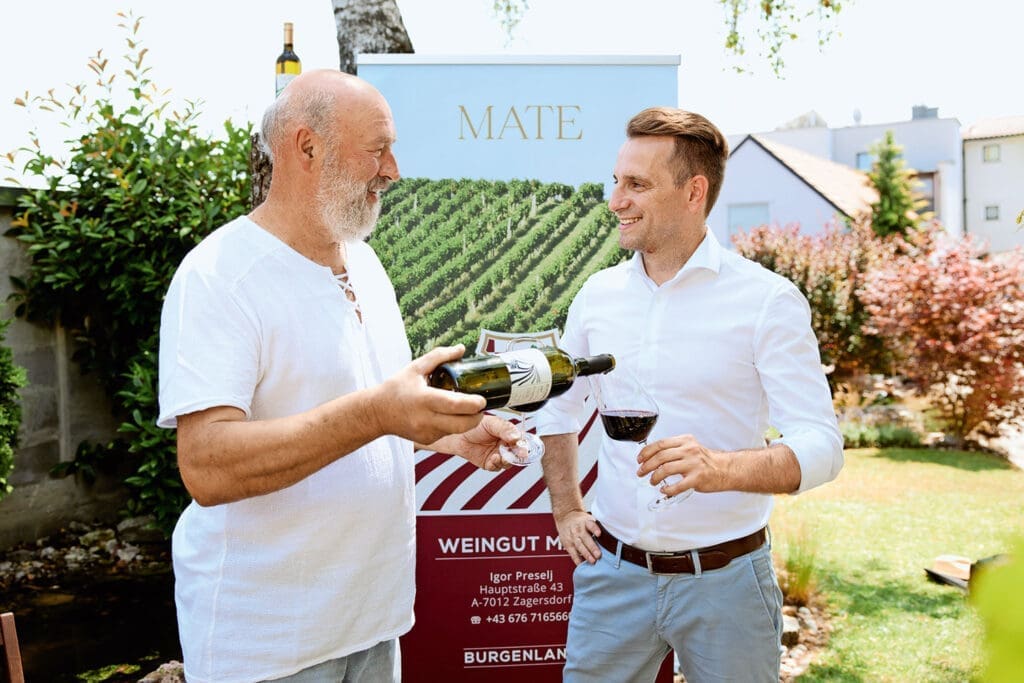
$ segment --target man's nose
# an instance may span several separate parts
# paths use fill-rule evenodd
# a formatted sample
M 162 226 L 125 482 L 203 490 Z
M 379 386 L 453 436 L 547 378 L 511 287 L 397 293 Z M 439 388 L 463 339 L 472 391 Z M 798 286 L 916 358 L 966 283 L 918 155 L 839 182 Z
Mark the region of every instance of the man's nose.
M 608 207 L 612 212 L 616 212 L 626 207 L 628 202 L 623 198 L 618 186 L 615 186 L 612 191 L 608 201 Z
M 400 174 L 397 161 L 392 151 L 387 150 L 384 154 L 378 175 L 385 177 L 393 181 L 399 180 Z

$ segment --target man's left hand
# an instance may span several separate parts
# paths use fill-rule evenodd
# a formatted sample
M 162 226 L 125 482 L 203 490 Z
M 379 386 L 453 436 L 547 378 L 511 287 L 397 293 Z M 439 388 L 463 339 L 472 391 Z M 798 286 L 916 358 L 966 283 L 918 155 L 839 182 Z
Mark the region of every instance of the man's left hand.
M 660 490 L 667 495 L 676 495 L 691 488 L 704 493 L 728 490 L 728 453 L 709 450 L 702 445 L 692 435 L 686 434 L 661 439 L 644 447 L 638 455 L 639 468 L 637 473 L 641 477 L 650 476 L 650 484 L 658 486 L 670 475 L 677 474 L 683 477 L 682 482 L 663 485 Z
M 515 450 L 518 442 L 522 437 L 522 432 L 510 422 L 493 415 L 485 415 L 480 423 L 474 428 L 464 433 L 445 436 L 427 447 L 431 450 L 458 455 L 487 471 L 500 471 L 512 466 L 499 454 L 499 447 L 503 443 Z

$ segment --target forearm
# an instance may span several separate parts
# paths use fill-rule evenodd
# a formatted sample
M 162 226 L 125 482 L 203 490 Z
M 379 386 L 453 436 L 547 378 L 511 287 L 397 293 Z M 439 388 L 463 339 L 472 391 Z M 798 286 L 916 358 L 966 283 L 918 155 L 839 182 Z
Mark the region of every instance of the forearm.
M 718 490 L 776 494 L 793 493 L 799 488 L 801 480 L 801 471 L 799 463 L 792 449 L 782 443 L 764 448 L 727 452 L 715 452 L 714 458 L 722 464 L 718 467 L 722 474 Z
M 578 437 L 576 433 L 542 436 L 546 451 L 541 461 L 544 479 L 551 499 L 552 513 L 556 520 L 571 511 L 585 511 L 582 495 L 579 484 L 578 461 Z
M 214 505 L 270 493 L 293 485 L 334 461 L 358 449 L 383 434 L 375 410 L 375 388 L 347 394 L 299 414 L 267 420 L 247 421 L 239 409 L 222 407 L 179 417 L 178 434 L 179 465 L 183 480 L 191 495 L 202 505 Z

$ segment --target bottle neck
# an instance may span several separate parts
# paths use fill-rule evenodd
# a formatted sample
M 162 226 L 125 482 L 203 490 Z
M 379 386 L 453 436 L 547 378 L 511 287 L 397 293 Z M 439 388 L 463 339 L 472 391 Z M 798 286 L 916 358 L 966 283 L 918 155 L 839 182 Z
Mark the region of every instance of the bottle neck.
M 609 354 L 600 354 L 594 356 L 578 358 L 573 360 L 577 375 L 581 376 L 606 373 L 612 370 L 615 366 L 615 360 L 613 356 Z

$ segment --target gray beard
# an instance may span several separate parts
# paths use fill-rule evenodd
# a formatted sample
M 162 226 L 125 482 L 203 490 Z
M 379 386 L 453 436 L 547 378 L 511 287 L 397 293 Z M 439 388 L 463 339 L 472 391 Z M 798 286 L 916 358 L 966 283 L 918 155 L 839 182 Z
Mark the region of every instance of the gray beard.
M 334 240 L 341 242 L 351 240 L 364 240 L 371 235 L 380 214 L 380 205 L 379 201 L 371 205 L 366 199 L 367 187 L 345 174 L 336 172 L 333 179 L 322 182 L 317 192 L 317 200 L 322 221 Z

